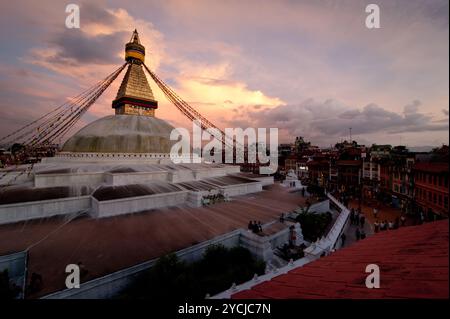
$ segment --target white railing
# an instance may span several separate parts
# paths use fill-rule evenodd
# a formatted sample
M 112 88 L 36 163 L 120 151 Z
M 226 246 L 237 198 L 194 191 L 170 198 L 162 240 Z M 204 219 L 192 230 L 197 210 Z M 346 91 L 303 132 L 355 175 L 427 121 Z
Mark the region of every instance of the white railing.
M 299 259 L 294 261 L 292 260 L 285 266 L 278 269 L 275 268 L 261 276 L 256 276 L 251 280 L 238 285 L 233 284 L 231 288 L 211 297 L 213 299 L 229 299 L 234 294 L 240 291 L 251 289 L 254 286 L 262 282 L 270 280 L 275 277 L 288 272 L 298 267 L 301 267 L 320 257 L 323 253 L 328 254 L 334 247 L 347 222 L 350 212 L 344 205 L 337 200 L 334 196 L 327 194 L 327 196 L 340 210 L 339 216 L 326 236 L 311 244 L 308 248 L 304 249 L 305 257 Z
M 327 192 L 327 197 L 338 207 L 340 211 L 339 215 L 327 235 L 313 243 L 307 248 L 304 251 L 307 256 L 314 259 L 319 257 L 324 254 L 328 254 L 334 247 L 342 232 L 347 222 L 350 212 L 347 207 L 346 207 L 341 203 L 333 196 Z

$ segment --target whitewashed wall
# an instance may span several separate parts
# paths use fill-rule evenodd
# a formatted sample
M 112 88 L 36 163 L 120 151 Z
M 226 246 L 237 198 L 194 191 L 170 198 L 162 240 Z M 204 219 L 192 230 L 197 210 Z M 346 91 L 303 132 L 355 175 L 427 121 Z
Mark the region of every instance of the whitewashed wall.
M 156 172 L 148 172 L 114 173 L 105 173 L 105 177 L 104 180 L 107 185 L 118 185 L 139 184 L 143 184 L 156 181 L 168 181 L 168 171 L 158 171 Z
M 233 185 L 225 186 L 219 188 L 222 190 L 224 196 L 226 196 L 230 197 L 243 195 L 262 191 L 262 186 L 260 182 L 256 182 L 254 183 L 249 183 Z
M 330 211 L 330 204 L 329 200 L 325 200 L 320 202 L 312 204 L 309 210 L 309 212 L 314 213 L 325 213 Z
M 89 210 L 91 206 L 91 196 L 82 196 L 80 197 L 74 197 L 58 199 L 54 199 L 41 201 L 28 202 L 0 205 L 0 224 L 5 224 L 34 219 L 52 217 L 52 216 L 69 214 L 79 212 L 85 210 Z
M 161 194 L 157 194 L 145 196 L 123 198 L 114 200 L 100 201 L 92 197 L 92 210 L 91 215 L 95 218 L 100 218 L 120 215 L 125 214 L 138 212 L 157 208 L 173 206 L 184 204 L 187 200 L 189 191 L 181 191 L 175 192 Z
M 46 187 L 71 186 L 69 185 L 89 185 L 93 187 L 100 185 L 104 182 L 104 174 L 100 172 L 96 173 L 93 173 L 78 173 L 56 174 L 39 174 L 35 175 L 34 182 L 34 186 L 39 188 Z

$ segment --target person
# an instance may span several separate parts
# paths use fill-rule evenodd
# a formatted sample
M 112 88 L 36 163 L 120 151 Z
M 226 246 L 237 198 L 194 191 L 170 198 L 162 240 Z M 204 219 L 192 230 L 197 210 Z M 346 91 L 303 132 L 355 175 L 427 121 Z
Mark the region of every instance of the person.
M 389 221 L 388 225 L 388 229 L 391 230 L 393 229 L 393 225 L 392 221 Z
M 283 222 L 284 224 L 285 216 L 283 212 L 280 216 L 280 219 L 279 219 L 282 224 Z
M 402 227 L 405 226 L 406 220 L 406 218 L 403 214 L 400 219 L 401 221 L 401 225 Z
M 253 231 L 254 227 L 253 228 L 253 223 L 250 219 L 248 226 L 248 230 L 250 231 Z
M 420 212 L 420 218 L 419 223 L 422 224 L 424 222 L 425 218 L 424 214 L 422 213 L 424 212 Z
M 380 230 L 380 231 L 384 231 L 385 229 L 385 224 L 383 220 L 380 224 L 380 228 L 379 226 Z
M 301 193 L 303 198 L 304 196 L 305 198 L 305 188 L 302 188 Z
M 32 293 L 40 291 L 42 289 L 43 283 L 42 277 L 40 274 L 36 273 L 33 272 L 31 276 L 29 288 Z
M 361 233 L 359 227 L 358 227 L 355 232 L 356 240 L 358 241 L 360 238 Z
M 379 220 L 375 221 L 374 226 L 374 232 L 377 233 L 379 232 L 380 225 L 378 221 Z
M 262 226 L 261 221 L 258 221 L 258 232 L 261 233 L 262 231 Z
M 361 214 L 359 222 L 360 222 L 360 227 L 363 228 L 365 223 L 365 216 L 362 214 Z
M 358 209 L 355 214 L 354 220 L 354 224 L 358 226 L 360 219 L 360 215 Z
M 254 233 L 258 233 L 258 225 L 256 221 L 257 220 L 253 221 L 253 229 L 252 229 Z
M 361 240 L 366 238 L 366 234 L 363 228 L 360 233 L 360 236 Z
M 394 222 L 393 229 L 398 229 L 400 225 L 400 221 L 399 217 L 396 217 L 395 221 Z
M 378 210 L 375 206 L 375 208 L 373 208 L 373 215 L 375 219 L 377 218 L 378 214 Z
M 345 243 L 346 237 L 345 233 L 342 233 L 341 238 L 341 246 L 344 247 Z

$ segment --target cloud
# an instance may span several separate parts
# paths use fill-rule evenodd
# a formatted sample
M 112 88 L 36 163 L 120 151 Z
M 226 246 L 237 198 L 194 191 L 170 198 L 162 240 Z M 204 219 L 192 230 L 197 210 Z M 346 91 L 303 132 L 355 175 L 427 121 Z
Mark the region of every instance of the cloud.
M 18 1 L 1 3 L 0 24 L 3 30 L 14 30 L 14 34 L 4 32 L 1 39 L 8 44 L 0 55 L 12 67 L 0 72 L 0 105 L 2 124 L 0 130 L 11 127 L 13 120 L 22 122 L 30 119 L 85 89 L 104 77 L 123 62 L 124 43 L 128 41 L 133 29 L 137 27 L 147 51 L 147 64 L 183 98 L 220 127 L 260 123 L 282 128 L 288 141 L 288 134 L 308 135 L 325 145 L 339 137 L 348 135 L 348 127 L 362 139 L 389 139 L 389 135 L 405 134 L 404 140 L 415 140 L 426 144 L 449 141 L 445 130 L 448 113 L 440 109 L 448 103 L 448 0 L 423 1 L 413 0 L 402 3 L 380 0 L 382 11 L 382 28 L 373 32 L 364 27 L 364 2 L 344 1 L 337 6 L 334 2 L 289 1 L 269 2 L 232 0 L 227 2 L 170 0 L 162 2 L 104 0 L 96 1 L 81 1 L 81 30 L 65 29 L 64 24 L 64 4 L 45 0 L 34 3 Z M 152 88 L 159 103 L 158 116 L 178 126 L 190 126 L 189 122 L 170 104 L 152 81 Z M 104 115 L 112 114 L 111 103 L 117 91 L 120 77 L 82 120 L 82 124 Z M 11 111 L 12 104 L 20 106 Z
M 32 47 L 22 60 L 27 63 L 36 65 L 67 77 L 78 79 L 84 82 L 94 83 L 113 71 L 117 67 L 124 62 L 124 44 L 129 41 L 132 31 L 139 26 L 140 40 L 146 44 L 148 50 L 151 46 L 151 58 L 146 62 L 152 69 L 157 69 L 164 55 L 164 42 L 162 34 L 156 30 L 152 23 L 141 19 L 134 18 L 125 9 L 111 9 L 102 3 L 83 1 L 80 5 L 80 12 L 82 12 L 82 27 L 78 29 L 59 28 L 52 31 L 44 45 Z
M 449 130 L 448 123 L 434 123 L 431 116 L 419 112 L 420 101 L 416 100 L 404 107 L 405 112 L 401 113 L 392 112 L 373 103 L 364 106 L 362 110 L 354 109 L 336 100 L 327 100 L 323 102 L 308 99 L 298 104 L 282 105 L 271 109 L 259 110 L 246 109 L 240 116 L 248 121 L 246 126 L 261 127 L 278 127 L 280 132 L 280 140 L 291 141 L 293 136 L 303 135 L 320 145 L 327 145 L 331 142 L 348 137 L 349 128 L 352 128 L 352 134 L 366 140 L 369 135 L 376 133 L 379 136 L 392 134 L 443 131 Z
M 417 113 L 418 110 L 421 103 L 419 100 L 414 100 L 412 103 L 405 105 L 404 109 L 404 113 L 407 114 L 413 114 Z
M 173 86 L 176 92 L 208 118 L 219 125 L 222 120 L 232 118 L 231 111 L 235 103 L 240 106 L 273 107 L 284 103 L 281 99 L 269 96 L 260 90 L 249 88 L 245 82 L 233 79 L 234 69 L 230 59 L 239 55 L 239 48 L 217 41 L 205 45 L 200 41 L 179 47 L 173 44 L 169 53 L 166 49 L 167 42 L 162 34 L 149 22 L 135 17 L 123 8 L 112 9 L 104 4 L 84 1 L 81 5 L 82 19 L 82 27 L 78 30 L 63 28 L 56 29 L 49 33 L 45 44 L 31 47 L 21 61 L 50 71 L 51 76 L 57 79 L 62 78 L 68 83 L 76 83 L 75 93 L 70 89 L 71 95 L 77 94 L 76 87 L 81 91 L 97 82 L 123 63 L 124 44 L 129 41 L 133 29 L 137 26 L 141 40 L 147 51 L 146 62 L 149 67 L 154 70 L 168 83 Z M 151 82 L 155 96 L 159 102 L 157 116 L 165 119 L 178 126 L 190 126 L 189 121 L 168 102 L 160 90 Z M 111 104 L 120 83 L 121 77 L 119 77 L 89 111 L 83 119 L 83 123 L 112 113 Z M 180 54 L 178 50 L 188 51 L 194 55 L 214 56 L 214 59 L 192 59 Z M 47 90 L 46 94 L 52 94 L 52 90 Z M 62 88 L 61 93 L 70 91 Z M 36 83 L 29 86 L 36 87 Z M 71 96 L 67 94 L 64 99 Z

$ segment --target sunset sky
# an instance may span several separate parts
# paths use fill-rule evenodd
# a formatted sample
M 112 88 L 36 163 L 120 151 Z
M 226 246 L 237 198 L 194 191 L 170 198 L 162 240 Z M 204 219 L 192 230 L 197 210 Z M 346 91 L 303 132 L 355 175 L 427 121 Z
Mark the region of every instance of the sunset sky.
M 327 146 L 348 137 L 348 128 L 352 126 L 353 137 L 363 144 L 379 143 L 404 144 L 409 146 L 440 145 L 449 141 L 449 41 L 448 0 L 330 1 L 192 1 L 182 0 L 148 1 L 27 1 L 17 0 L 0 2 L 0 137 L 50 110 L 107 75 L 123 63 L 124 44 L 129 40 L 132 31 L 137 27 L 146 50 L 146 63 L 182 97 L 220 127 L 279 127 L 281 142 L 292 141 L 298 134 L 321 146 Z M 77 129 L 97 118 L 114 113 L 111 105 L 121 81 L 116 81 L 83 118 Z M 160 105 L 156 115 L 176 126 L 189 127 L 190 123 L 165 98 L 154 83 L 149 82 Z M 381 7 L 381 29 L 367 29 L 365 25 L 365 6 L 375 2 Z M 65 7 L 68 3 L 79 4 L 81 9 L 81 29 L 67 29 Z

